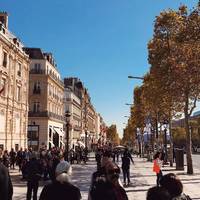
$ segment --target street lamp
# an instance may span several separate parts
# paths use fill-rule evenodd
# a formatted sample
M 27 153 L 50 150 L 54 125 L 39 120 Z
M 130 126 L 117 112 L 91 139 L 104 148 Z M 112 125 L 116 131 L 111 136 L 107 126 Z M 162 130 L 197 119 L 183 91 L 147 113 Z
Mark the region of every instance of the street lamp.
M 124 116 L 125 118 L 129 118 L 129 116 Z
M 66 120 L 66 140 L 65 155 L 65 160 L 69 161 L 69 156 L 68 158 L 69 154 L 69 133 L 70 123 L 70 119 L 71 113 L 68 111 L 67 110 L 65 114 Z
M 164 145 L 165 155 L 164 162 L 167 163 L 168 156 L 167 153 L 167 127 L 168 123 L 165 119 L 163 123 L 164 131 Z
M 138 77 L 132 76 L 128 76 L 129 79 L 137 79 L 144 80 L 144 77 Z
M 128 106 L 133 106 L 133 104 L 127 103 L 124 104 Z
M 143 146 L 142 148 L 142 136 L 140 128 L 136 128 L 136 134 L 138 142 L 139 152 L 139 156 L 141 157 L 143 153 L 142 150 Z

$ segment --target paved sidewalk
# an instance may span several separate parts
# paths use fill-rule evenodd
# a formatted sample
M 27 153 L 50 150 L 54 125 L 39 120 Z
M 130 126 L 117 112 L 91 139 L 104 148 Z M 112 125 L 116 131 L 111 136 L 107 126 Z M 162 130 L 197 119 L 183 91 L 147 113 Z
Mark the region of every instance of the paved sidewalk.
M 152 163 L 146 161 L 146 159 L 134 157 L 135 164 L 131 166 L 131 181 L 132 183 L 130 187 L 125 188 L 125 189 L 130 200 L 146 200 L 146 193 L 148 189 L 156 184 L 156 176 L 152 169 Z M 96 163 L 93 158 L 86 164 L 72 165 L 73 171 L 71 179 L 73 184 L 79 187 L 81 192 L 82 198 L 83 200 L 87 200 L 88 194 L 91 178 L 92 173 L 96 170 Z M 182 181 L 184 186 L 184 192 L 189 195 L 190 195 L 192 199 L 196 200 L 200 199 L 200 170 L 194 169 L 194 175 L 187 175 L 185 166 L 185 171 L 175 171 L 175 167 L 171 168 L 167 166 L 163 168 L 163 175 L 170 172 L 174 173 L 178 175 Z M 14 189 L 14 193 L 13 200 L 25 200 L 26 192 L 26 182 L 20 180 L 21 176 L 17 170 L 10 170 L 11 177 L 13 182 Z M 39 195 L 43 186 L 45 183 L 41 182 L 38 194 Z M 121 167 L 121 161 L 117 164 Z M 121 173 L 120 179 L 123 180 Z
M 127 193 L 129 197 L 129 200 L 145 200 L 146 198 L 146 193 L 149 188 L 156 185 L 156 176 L 154 172 L 152 170 L 152 166 L 153 166 L 152 162 L 147 162 L 146 159 L 134 157 L 135 164 L 131 166 L 131 180 L 132 184 L 130 187 L 126 188 Z M 200 200 L 200 170 L 196 169 L 194 169 L 194 174 L 192 175 L 187 175 L 186 170 L 186 165 L 184 171 L 177 171 L 175 170 L 175 166 L 173 167 L 165 166 L 163 169 L 163 174 L 172 173 L 174 173 L 178 175 L 178 176 L 181 180 L 184 186 L 184 192 L 189 195 L 193 199 L 197 200 L 198 199 Z

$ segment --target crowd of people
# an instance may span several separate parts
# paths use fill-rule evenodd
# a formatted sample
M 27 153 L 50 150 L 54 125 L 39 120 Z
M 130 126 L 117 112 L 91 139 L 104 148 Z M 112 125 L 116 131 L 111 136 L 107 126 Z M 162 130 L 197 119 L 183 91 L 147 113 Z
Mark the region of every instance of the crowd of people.
M 75 200 L 80 200 L 81 196 L 80 189 L 71 183 L 70 177 L 72 170 L 72 165 L 75 159 L 77 163 L 83 162 L 84 163 L 88 160 L 87 155 L 87 151 L 83 149 L 79 149 L 75 151 L 69 151 L 69 155 L 66 155 L 66 152 L 57 148 L 52 148 L 51 150 L 41 149 L 41 151 L 37 152 L 32 151 L 32 149 L 26 150 L 21 149 L 16 152 L 12 148 L 10 152 L 0 150 L 0 200 L 12 200 L 13 190 L 12 182 L 9 173 L 9 168 L 14 169 L 17 165 L 22 174 L 22 179 L 27 181 L 27 189 L 26 200 L 37 200 L 39 183 L 41 179 L 45 180 L 50 180 L 48 184 L 44 186 L 40 195 L 39 200 L 56 200 L 54 199 L 64 200 L 68 199 Z M 88 194 L 88 200 L 129 200 L 125 190 L 125 187 L 129 187 L 131 183 L 130 178 L 130 165 L 134 163 L 132 156 L 127 147 L 122 151 L 114 149 L 107 147 L 109 148 L 101 148 L 97 149 L 95 156 L 97 166 L 96 171 L 92 174 L 90 188 Z M 183 193 L 183 186 L 179 178 L 175 174 L 170 173 L 163 176 L 161 167 L 162 165 L 162 154 L 159 152 L 154 155 L 153 170 L 157 176 L 156 185 L 148 190 L 146 200 L 190 200 L 189 196 Z M 119 177 L 122 170 L 123 177 L 123 185 L 121 182 Z M 118 166 L 120 162 L 122 166 Z

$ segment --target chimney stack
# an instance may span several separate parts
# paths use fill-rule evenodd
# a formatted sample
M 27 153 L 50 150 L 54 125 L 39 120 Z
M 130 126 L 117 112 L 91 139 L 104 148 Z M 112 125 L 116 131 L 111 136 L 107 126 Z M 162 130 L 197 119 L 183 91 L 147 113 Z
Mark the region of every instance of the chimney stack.
M 0 12 L 0 21 L 4 26 L 7 30 L 8 28 L 8 13 L 6 12 Z

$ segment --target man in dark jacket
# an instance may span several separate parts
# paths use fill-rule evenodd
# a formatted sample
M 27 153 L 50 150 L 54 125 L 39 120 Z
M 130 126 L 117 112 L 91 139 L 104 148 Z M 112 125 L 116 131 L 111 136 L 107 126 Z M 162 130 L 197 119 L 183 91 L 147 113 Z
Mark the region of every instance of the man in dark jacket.
M 80 190 L 69 182 L 69 178 L 70 170 L 71 169 L 70 164 L 66 161 L 62 161 L 57 165 L 56 170 L 56 180 L 50 184 L 45 186 L 44 187 L 42 191 L 40 196 L 40 200 L 56 200 L 54 199 L 61 200 L 67 200 L 65 199 L 74 200 L 80 200 L 81 198 Z
M 36 154 L 33 152 L 30 157 L 31 158 L 29 162 L 28 162 L 26 167 L 27 175 L 27 200 L 31 200 L 32 192 L 33 190 L 33 200 L 37 200 L 37 194 L 39 183 L 39 181 L 41 177 L 42 171 L 42 167 L 38 160 L 36 158 Z
M 126 178 L 128 181 L 128 185 L 130 185 L 130 162 L 134 163 L 130 153 L 129 154 L 128 150 L 125 150 L 125 151 L 122 158 L 122 168 L 123 174 L 124 184 L 126 187 Z
M 7 168 L 1 163 L 0 164 L 0 200 L 12 200 L 13 190 L 13 188 L 9 173 Z

